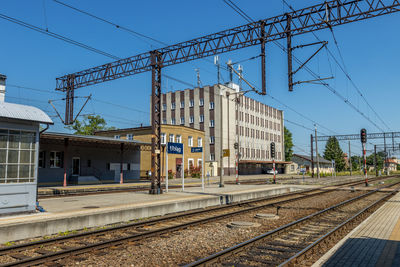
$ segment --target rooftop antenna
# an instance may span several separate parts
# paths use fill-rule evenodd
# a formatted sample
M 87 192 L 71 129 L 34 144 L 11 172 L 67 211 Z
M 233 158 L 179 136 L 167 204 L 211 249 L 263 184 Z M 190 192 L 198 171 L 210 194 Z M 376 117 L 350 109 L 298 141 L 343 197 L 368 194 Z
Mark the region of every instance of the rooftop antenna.
M 199 88 L 203 86 L 202 85 L 200 78 L 200 72 L 198 71 L 201 71 L 197 68 L 194 70 L 196 71 L 197 79 L 197 85 Z
M 217 55 L 215 56 L 214 57 L 214 63 L 217 67 L 217 81 L 219 85 L 220 83 L 220 71 L 219 56 Z
M 234 67 L 232 67 L 230 68 L 229 69 L 229 75 L 230 81 L 232 84 L 233 80 L 233 69 L 231 69 Z M 232 61 L 233 60 L 229 59 L 227 64 L 230 66 L 232 65 Z
M 243 75 L 242 77 L 243 70 L 243 66 L 239 64 L 237 68 L 238 70 L 238 74 L 239 72 L 238 78 L 239 90 L 242 91 L 242 83 Z

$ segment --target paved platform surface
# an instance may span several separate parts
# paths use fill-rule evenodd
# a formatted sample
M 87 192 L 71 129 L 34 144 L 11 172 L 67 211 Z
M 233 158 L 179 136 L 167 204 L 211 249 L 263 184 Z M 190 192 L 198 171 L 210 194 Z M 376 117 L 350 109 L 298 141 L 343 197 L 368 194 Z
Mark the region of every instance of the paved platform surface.
M 105 225 L 172 213 L 220 205 L 238 201 L 270 196 L 308 188 L 314 186 L 290 185 L 226 185 L 222 189 L 215 184 L 206 187 L 204 193 L 200 187 L 186 188 L 183 192 L 179 189 L 172 189 L 167 193 L 156 195 L 151 195 L 143 191 L 127 192 L 74 196 L 70 196 L 40 200 L 40 205 L 48 212 L 16 216 L 0 217 L 0 244 L 8 241 L 53 234 L 55 233 Z
M 132 182 L 121 184 L 107 184 L 85 185 L 72 185 L 65 187 L 61 186 L 45 187 L 38 187 L 38 193 L 39 197 L 46 196 L 46 197 L 56 195 L 68 195 L 90 193 L 103 191 L 124 191 L 132 189 L 136 190 L 139 189 L 148 190 L 150 187 L 150 181 L 138 181 L 136 182 Z M 303 178 L 299 175 L 283 175 L 279 174 L 277 177 L 277 184 L 325 184 L 350 180 L 362 179 L 362 176 L 347 176 L 333 177 L 329 176 L 320 178 L 320 179 L 308 177 Z M 270 182 L 273 176 L 264 174 L 262 175 L 241 175 L 238 179 L 242 182 L 253 181 L 257 180 L 260 181 L 264 180 Z M 201 179 L 197 178 L 185 178 L 185 184 L 187 188 L 195 186 L 201 186 Z M 205 185 L 219 184 L 219 177 L 210 177 L 209 179 L 205 178 Z M 181 185 L 181 179 L 172 179 L 168 181 L 170 186 L 177 186 Z M 231 184 L 235 182 L 236 180 L 235 176 L 224 176 L 224 181 Z
M 313 265 L 314 267 L 321 266 L 327 267 L 336 266 L 344 267 L 351 266 L 363 267 L 386 266 L 396 267 L 400 266 L 400 193 L 398 193 L 366 220 L 351 232 L 317 262 Z

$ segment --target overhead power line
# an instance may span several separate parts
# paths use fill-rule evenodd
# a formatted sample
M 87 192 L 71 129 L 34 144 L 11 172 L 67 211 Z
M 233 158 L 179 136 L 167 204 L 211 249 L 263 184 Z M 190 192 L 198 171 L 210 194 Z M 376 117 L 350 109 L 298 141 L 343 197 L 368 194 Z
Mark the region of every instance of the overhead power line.
M 63 41 L 71 44 L 85 49 L 108 57 L 117 60 L 121 59 L 120 58 L 108 53 L 90 46 L 74 40 L 56 33 L 47 30 L 33 25 L 17 19 L 15 18 L 10 17 L 0 13 L 0 18 L 11 22 L 30 29 L 49 36 Z
M 115 27 L 118 29 L 123 30 L 136 36 L 138 36 L 167 46 L 168 44 L 149 36 L 138 32 L 131 29 L 115 23 L 100 17 L 88 12 L 70 5 L 58 0 L 52 0 L 55 2 L 66 7 L 86 15 Z

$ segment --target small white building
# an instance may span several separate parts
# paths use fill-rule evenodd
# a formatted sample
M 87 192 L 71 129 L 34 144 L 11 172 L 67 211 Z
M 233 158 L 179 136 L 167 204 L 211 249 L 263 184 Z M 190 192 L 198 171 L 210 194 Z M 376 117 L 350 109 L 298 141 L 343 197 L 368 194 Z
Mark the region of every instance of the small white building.
M 306 170 L 306 172 L 312 172 L 312 167 L 311 169 L 312 164 L 311 157 L 305 155 L 293 154 L 292 159 L 292 161 L 298 165 L 299 167 L 303 166 Z M 321 173 L 332 173 L 333 171 L 332 162 L 327 160 L 324 158 L 320 157 L 319 160 L 319 168 Z M 317 161 L 315 157 L 314 157 L 313 161 L 314 167 L 314 173 L 317 173 Z M 300 171 L 300 168 L 297 170 Z
M 35 107 L 5 102 L 5 86 L 6 76 L 0 74 L 0 214 L 4 214 L 35 211 L 36 198 L 37 192 L 37 181 L 39 142 L 39 124 L 54 124 L 47 114 Z

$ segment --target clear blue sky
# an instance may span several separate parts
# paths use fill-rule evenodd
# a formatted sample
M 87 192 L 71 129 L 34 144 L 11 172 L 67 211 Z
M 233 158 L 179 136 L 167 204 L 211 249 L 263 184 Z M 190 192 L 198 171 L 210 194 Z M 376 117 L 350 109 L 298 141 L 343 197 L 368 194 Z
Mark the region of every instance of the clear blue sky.
M 54 93 L 56 77 L 112 61 L 108 58 L 0 19 L 1 36 L 0 45 L 0 72 L 8 76 L 7 101 L 38 106 L 54 117 L 55 113 L 46 101 L 64 97 Z M 400 130 L 398 126 L 400 121 L 398 100 L 400 96 L 398 79 L 400 54 L 398 48 L 400 36 L 398 32 L 400 13 L 389 15 L 333 28 L 349 74 L 373 107 L 393 131 Z M 101 0 L 91 1 L 65 0 L 66 3 L 167 43 L 172 44 L 247 23 L 221 0 L 186 1 L 182 0 L 168 1 L 153 0 L 143 1 Z M 134 55 L 161 46 L 137 37 L 62 6 L 50 0 L 2 0 L 1 13 L 49 30 L 122 58 Z M 292 108 L 339 134 L 356 133 L 364 127 L 370 132 L 380 131 L 349 107 L 322 85 L 298 85 L 293 93 L 287 91 L 287 55 L 273 44 L 267 43 L 267 86 L 270 94 Z M 82 114 L 99 114 L 107 119 L 108 125 L 123 128 L 149 124 L 150 72 L 77 90 L 79 96 L 93 95 L 94 101 L 90 101 Z M 329 84 L 348 99 L 382 128 L 389 131 L 367 106 L 324 49 L 308 66 L 323 77 L 336 76 Z M 209 62 L 202 60 L 165 68 L 164 73 L 192 84 L 196 84 L 195 68 L 199 68 L 202 84 L 209 85 L 216 83 L 216 69 L 209 57 Z M 254 20 L 267 18 L 290 10 L 279 0 L 234 0 Z M 253 95 L 254 98 L 285 111 L 285 118 L 312 129 L 314 124 L 266 96 Z M 287 127 L 292 131 L 297 152 L 309 151 L 309 130 L 287 123 Z M 259 55 L 259 46 L 221 55 L 221 62 L 236 61 Z M 260 87 L 260 64 L 258 59 L 243 63 L 245 77 Z M 329 42 L 329 48 L 340 61 L 330 30 L 315 32 L 319 38 Z M 163 90 L 178 90 L 188 86 L 163 78 Z M 293 38 L 294 45 L 315 42 L 315 37 L 309 34 Z M 311 1 L 297 0 L 287 0 L 296 9 L 309 6 Z M 304 60 L 314 52 L 311 48 L 295 51 L 297 57 Z M 51 131 L 66 131 L 58 118 L 52 117 L 56 123 Z M 296 74 L 296 79 L 311 79 L 305 71 Z M 46 92 L 17 88 L 12 85 L 42 89 Z M 360 153 L 360 146 L 358 141 L 354 141 L 353 152 Z M 63 113 L 63 103 L 59 101 L 55 104 Z M 108 105 L 103 101 L 115 103 L 121 106 Z M 326 129 L 320 128 L 323 133 L 333 134 Z M 227 73 L 223 73 L 224 79 L 228 79 Z M 77 101 L 77 106 L 82 103 L 82 99 Z

